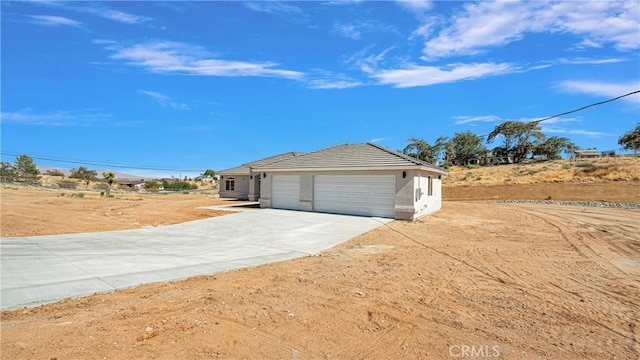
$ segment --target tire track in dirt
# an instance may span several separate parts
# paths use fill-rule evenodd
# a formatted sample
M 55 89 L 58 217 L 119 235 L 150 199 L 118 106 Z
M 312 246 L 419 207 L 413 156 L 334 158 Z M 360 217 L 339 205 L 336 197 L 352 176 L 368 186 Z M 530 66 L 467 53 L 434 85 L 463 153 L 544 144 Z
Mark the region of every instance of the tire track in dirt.
M 581 287 L 604 295 L 604 299 L 613 300 L 631 310 L 633 314 L 629 315 L 631 319 L 638 319 L 637 313 L 640 309 L 640 305 L 634 301 L 633 297 L 629 301 L 629 294 L 638 293 L 638 280 L 634 277 L 610 262 L 606 257 L 600 254 L 587 244 L 581 232 L 584 228 L 584 218 L 577 216 L 556 214 L 562 211 L 555 211 L 552 216 L 543 211 L 528 207 L 524 209 L 520 207 L 513 210 L 539 219 L 549 226 L 555 228 L 562 239 L 566 242 L 569 247 L 587 261 L 574 261 L 575 273 L 584 275 L 586 279 L 580 279 L 574 276 L 568 278 Z M 563 309 L 569 313 L 595 324 L 631 341 L 635 349 L 640 345 L 634 333 L 626 334 L 634 328 L 618 330 L 600 320 L 601 317 L 613 316 L 621 322 L 626 322 L 628 318 L 621 318 L 620 314 L 607 313 L 605 309 L 598 311 L 594 310 L 578 312 L 573 307 L 569 307 L 565 304 L 550 300 L 545 296 L 525 283 L 521 283 L 521 286 L 533 295 L 550 304 Z M 598 276 L 618 286 L 623 281 L 623 291 L 614 291 L 590 285 L 591 278 L 587 274 L 594 274 L 589 264 L 593 264 L 603 270 L 602 274 Z M 573 291 L 560 284 L 549 282 L 549 284 L 563 292 L 579 298 L 584 302 L 585 295 L 581 292 Z M 572 227 L 568 224 L 577 224 Z M 593 237 L 594 241 L 599 239 Z

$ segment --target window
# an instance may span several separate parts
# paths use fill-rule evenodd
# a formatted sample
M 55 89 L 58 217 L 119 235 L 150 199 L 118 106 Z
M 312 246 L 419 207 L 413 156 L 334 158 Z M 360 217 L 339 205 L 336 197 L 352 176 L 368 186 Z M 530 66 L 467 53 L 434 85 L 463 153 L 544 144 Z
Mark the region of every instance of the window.
M 428 176 L 428 196 L 432 196 L 433 194 L 433 180 L 431 176 Z
M 227 179 L 225 185 L 225 190 L 230 191 L 234 191 L 235 189 L 235 180 L 233 179 Z

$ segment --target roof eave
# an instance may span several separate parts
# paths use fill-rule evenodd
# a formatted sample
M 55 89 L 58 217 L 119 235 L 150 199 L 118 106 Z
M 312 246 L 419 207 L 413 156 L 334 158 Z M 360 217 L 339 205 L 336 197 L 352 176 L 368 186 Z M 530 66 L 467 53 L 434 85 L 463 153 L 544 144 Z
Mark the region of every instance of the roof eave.
M 420 165 L 413 165 L 411 166 L 392 166 L 370 167 L 363 166 L 359 167 L 332 167 L 300 168 L 253 168 L 252 170 L 256 172 L 263 172 L 267 173 L 272 172 L 321 172 L 332 171 L 391 171 L 414 170 L 419 170 L 437 173 L 444 175 L 448 175 L 448 171 L 438 168 L 428 167 Z

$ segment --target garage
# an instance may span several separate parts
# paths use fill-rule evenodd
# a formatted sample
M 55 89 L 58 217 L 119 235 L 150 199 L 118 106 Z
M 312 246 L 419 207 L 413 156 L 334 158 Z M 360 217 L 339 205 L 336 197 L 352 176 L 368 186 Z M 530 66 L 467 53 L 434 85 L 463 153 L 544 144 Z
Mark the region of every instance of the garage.
M 393 218 L 395 214 L 395 196 L 396 192 L 395 181 L 395 176 L 391 175 L 315 175 L 314 180 L 314 211 L 332 213 Z
M 280 209 L 298 210 L 300 202 L 300 175 L 274 175 L 272 181 L 271 197 L 272 207 Z
M 253 172 L 261 174 L 260 208 L 273 208 L 386 218 L 412 221 L 439 210 L 442 206 L 441 195 L 442 177 L 447 175 L 447 170 L 406 155 L 372 143 L 338 145 L 252 168 Z

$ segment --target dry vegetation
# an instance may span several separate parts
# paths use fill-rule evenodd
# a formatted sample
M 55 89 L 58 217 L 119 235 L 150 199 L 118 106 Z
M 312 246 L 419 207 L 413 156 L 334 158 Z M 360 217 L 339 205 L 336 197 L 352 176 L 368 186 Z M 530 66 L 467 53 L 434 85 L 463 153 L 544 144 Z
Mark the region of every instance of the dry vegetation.
M 463 167 L 455 166 L 451 168 L 449 174 L 444 180 L 443 185 L 447 187 L 508 184 L 528 184 L 578 182 L 640 181 L 640 157 L 624 156 L 626 157 L 605 158 L 582 160 L 577 165 L 575 161 L 565 160 L 560 160 L 518 164 L 512 164 L 495 166 L 473 167 Z

